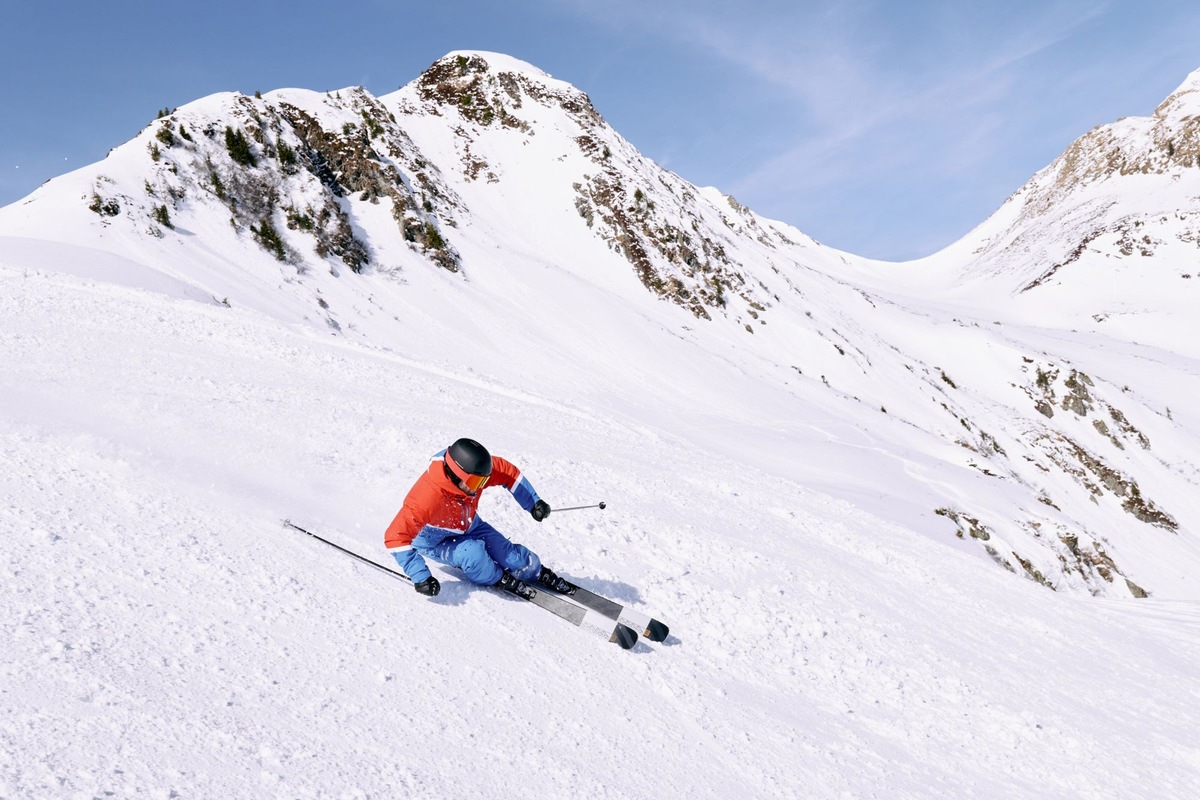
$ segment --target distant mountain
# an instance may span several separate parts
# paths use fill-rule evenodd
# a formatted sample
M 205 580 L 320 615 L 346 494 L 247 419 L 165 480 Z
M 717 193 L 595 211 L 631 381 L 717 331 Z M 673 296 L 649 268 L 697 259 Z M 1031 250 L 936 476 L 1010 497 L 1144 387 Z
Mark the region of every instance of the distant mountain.
M 1007 200 L 997 213 L 945 252 L 924 262 L 963 295 L 1013 295 L 1021 306 L 1052 308 L 1072 316 L 1076 324 L 1130 322 L 1143 341 L 1162 338 L 1164 314 L 1190 316 L 1200 274 L 1200 76 L 1197 69 L 1148 117 L 1128 118 L 1096 128 L 1071 144 L 1059 157 Z M 1128 318 L 1150 313 L 1148 327 Z M 1190 298 L 1183 307 L 1171 302 L 1176 297 Z M 1196 355 L 1191 342 L 1175 342 Z
M 254 97 L 226 93 L 198 100 L 156 120 L 101 162 L 57 179 L 0 212 L 0 236 L 67 243 L 118 256 L 234 308 L 247 308 L 446 368 L 486 372 L 519 390 L 605 405 L 654 430 L 700 442 L 745 464 L 848 500 L 1054 589 L 1120 596 L 1196 596 L 1186 576 L 1200 567 L 1192 537 L 1200 522 L 1196 395 L 1194 297 L 1200 285 L 1200 71 L 1146 120 L 1125 120 L 1086 134 L 963 241 L 920 263 L 885 265 L 827 248 L 787 224 L 764 219 L 716 189 L 696 187 L 644 157 L 605 122 L 584 93 L 516 59 L 490 52 L 449 53 L 398 92 L 377 98 L 359 87 L 324 93 L 289 88 Z M 739 418 L 727 418 L 705 399 L 716 393 L 742 398 Z M 664 471 L 694 471 L 664 454 Z M 638 392 L 613 391 L 633 380 Z

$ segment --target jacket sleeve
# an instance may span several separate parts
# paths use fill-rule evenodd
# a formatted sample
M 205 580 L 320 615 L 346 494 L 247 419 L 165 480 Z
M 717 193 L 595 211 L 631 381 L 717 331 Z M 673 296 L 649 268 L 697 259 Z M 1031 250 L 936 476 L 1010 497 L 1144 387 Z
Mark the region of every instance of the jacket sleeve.
M 425 520 L 410 499 L 406 498 L 405 503 L 389 526 L 385 534 L 385 547 L 391 553 L 402 570 L 415 583 L 419 583 L 429 578 L 431 574 L 421 554 L 412 547 L 412 541 L 425 525 Z
M 493 473 L 490 483 L 494 486 L 498 485 L 503 486 L 509 490 L 514 498 L 525 511 L 531 511 L 534 505 L 540 498 L 533 486 L 515 465 L 501 457 L 493 456 Z

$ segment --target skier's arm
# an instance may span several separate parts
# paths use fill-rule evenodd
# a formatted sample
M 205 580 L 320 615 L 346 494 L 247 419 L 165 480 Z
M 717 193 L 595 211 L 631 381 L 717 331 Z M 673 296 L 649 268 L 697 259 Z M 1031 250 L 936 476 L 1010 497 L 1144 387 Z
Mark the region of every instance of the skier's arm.
M 422 516 L 407 500 L 388 528 L 385 535 L 385 545 L 403 571 L 415 584 L 419 584 L 432 576 L 421 554 L 412 547 L 412 541 L 424 526 L 425 522 Z
M 531 513 L 535 520 L 539 521 L 549 515 L 550 507 L 545 501 L 541 499 L 532 485 L 516 466 L 510 462 L 497 456 L 493 456 L 493 470 L 490 484 L 503 486 L 509 490 L 513 497 L 524 510 Z

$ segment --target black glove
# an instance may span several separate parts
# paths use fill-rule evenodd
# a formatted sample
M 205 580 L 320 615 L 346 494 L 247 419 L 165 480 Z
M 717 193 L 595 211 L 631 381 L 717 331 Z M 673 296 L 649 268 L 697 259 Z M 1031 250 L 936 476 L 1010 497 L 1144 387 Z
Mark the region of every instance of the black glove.
M 534 520 L 540 522 L 551 514 L 551 508 L 544 500 L 538 500 L 534 505 L 530 512 Z
M 420 583 L 415 583 L 414 587 L 417 592 L 430 597 L 436 596 L 440 591 L 440 583 L 435 577 L 431 576 Z

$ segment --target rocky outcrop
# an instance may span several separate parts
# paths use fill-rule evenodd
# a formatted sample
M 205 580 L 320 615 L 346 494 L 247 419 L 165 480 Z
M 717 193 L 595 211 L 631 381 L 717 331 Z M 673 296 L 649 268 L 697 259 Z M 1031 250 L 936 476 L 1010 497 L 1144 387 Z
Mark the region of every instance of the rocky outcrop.
M 685 308 L 698 318 L 711 319 L 714 313 L 742 313 L 762 324 L 760 316 L 772 300 L 763 289 L 748 282 L 743 265 L 730 255 L 729 241 L 749 235 L 768 248 L 789 242 L 780 233 L 764 228 L 750 211 L 730 197 L 716 209 L 691 186 L 648 161 L 606 124 L 585 93 L 504 56 L 461 52 L 437 60 L 414 84 L 415 91 L 405 112 L 445 116 L 455 133 L 462 174 L 468 181 L 502 182 L 496 168 L 481 151 L 480 137 L 491 130 L 529 138 L 540 135 L 531 122 L 536 106 L 565 114 L 572 126 L 571 141 L 590 166 L 573 181 L 574 205 L 582 224 L 630 263 L 642 284 L 654 294 Z

